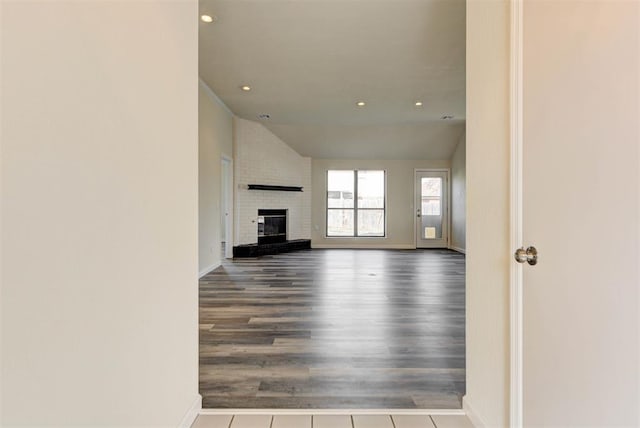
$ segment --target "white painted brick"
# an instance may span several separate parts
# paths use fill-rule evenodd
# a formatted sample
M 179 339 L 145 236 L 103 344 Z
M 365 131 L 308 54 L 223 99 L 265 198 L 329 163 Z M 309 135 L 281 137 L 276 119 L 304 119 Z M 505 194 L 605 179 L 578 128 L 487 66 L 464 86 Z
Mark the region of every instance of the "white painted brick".
M 288 227 L 289 239 L 311 239 L 311 159 L 302 157 L 261 124 L 256 122 L 236 118 L 234 126 L 235 134 L 234 142 L 235 146 L 234 171 L 236 187 L 236 222 L 237 226 L 236 241 L 239 244 L 257 243 L 257 209 L 289 209 Z M 298 186 L 304 186 L 303 193 L 294 192 L 290 193 L 285 192 L 251 191 L 247 190 L 247 184 L 264 184 Z

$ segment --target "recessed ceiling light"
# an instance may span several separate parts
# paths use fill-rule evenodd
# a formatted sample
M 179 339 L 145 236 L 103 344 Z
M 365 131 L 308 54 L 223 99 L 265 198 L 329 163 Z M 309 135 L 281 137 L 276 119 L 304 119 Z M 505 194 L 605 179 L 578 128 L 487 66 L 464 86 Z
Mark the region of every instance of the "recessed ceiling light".
M 251 87 L 247 85 L 243 85 L 242 87 L 241 85 L 241 89 L 246 92 L 250 91 L 251 89 Z
M 423 105 L 424 104 L 420 101 L 416 101 L 415 103 L 416 104 L 414 105 L 419 107 Z
M 202 15 L 201 16 L 201 20 L 206 23 L 210 23 L 214 21 L 215 19 L 215 17 L 208 15 L 204 14 Z
M 444 115 L 440 118 L 443 120 L 450 120 L 454 118 L 454 116 L 452 115 Z
M 357 106 L 362 107 L 366 105 L 367 104 L 363 101 L 358 101 L 356 104 Z

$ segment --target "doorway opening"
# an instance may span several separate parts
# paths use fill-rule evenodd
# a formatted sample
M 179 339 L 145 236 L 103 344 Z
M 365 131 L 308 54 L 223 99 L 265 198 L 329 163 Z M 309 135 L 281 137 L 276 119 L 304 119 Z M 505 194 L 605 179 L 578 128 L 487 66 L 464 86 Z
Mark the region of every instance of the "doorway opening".
M 200 76 L 209 93 L 210 112 L 225 112 L 210 119 L 230 124 L 233 164 L 223 162 L 220 229 L 226 257 L 218 268 L 203 276 L 200 283 L 200 390 L 205 408 L 292 408 L 461 409 L 466 386 L 465 275 L 464 235 L 453 250 L 456 227 L 450 219 L 456 209 L 464 226 L 464 208 L 456 208 L 450 191 L 455 176 L 464 184 L 465 93 L 465 2 L 345 2 L 341 7 L 341 20 L 335 22 L 334 2 L 313 1 L 295 5 L 277 0 L 238 2 L 212 0 L 201 2 L 201 12 L 217 15 L 213 23 L 200 23 Z M 314 249 L 233 260 L 234 248 L 279 244 L 282 239 L 311 241 Z M 350 171 L 347 188 L 331 188 L 329 177 L 335 171 Z M 447 49 L 432 43 L 447 32 Z M 330 33 L 323 25 L 328 19 L 336 24 Z M 297 25 L 269 25 L 283 20 Z M 258 32 L 254 38 L 242 29 Z M 382 61 L 393 66 L 377 67 Z
M 222 248 L 221 253 L 225 259 L 231 259 L 233 256 L 233 231 L 232 227 L 233 221 L 233 162 L 231 158 L 222 155 L 221 164 L 222 164 L 221 173 L 221 217 L 220 221 L 221 239 Z

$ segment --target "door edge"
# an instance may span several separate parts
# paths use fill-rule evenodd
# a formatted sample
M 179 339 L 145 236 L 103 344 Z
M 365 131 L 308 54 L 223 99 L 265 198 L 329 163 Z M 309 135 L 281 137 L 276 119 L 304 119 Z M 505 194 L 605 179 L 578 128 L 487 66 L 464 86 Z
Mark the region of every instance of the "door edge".
M 523 245 L 523 88 L 523 0 L 510 0 L 510 149 L 511 153 L 510 170 L 510 250 L 514 251 Z M 510 360 L 509 423 L 512 428 L 523 428 L 523 272 L 522 265 L 511 260 L 510 271 Z

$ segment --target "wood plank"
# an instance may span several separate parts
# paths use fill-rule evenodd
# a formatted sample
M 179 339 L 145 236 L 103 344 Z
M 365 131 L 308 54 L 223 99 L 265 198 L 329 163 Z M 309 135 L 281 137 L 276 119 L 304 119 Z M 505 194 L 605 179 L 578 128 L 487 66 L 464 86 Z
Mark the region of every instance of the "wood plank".
M 200 389 L 205 407 L 236 408 L 460 408 L 465 389 L 465 256 L 448 250 L 311 250 L 252 259 L 225 260 L 221 267 L 203 277 L 200 282 Z

